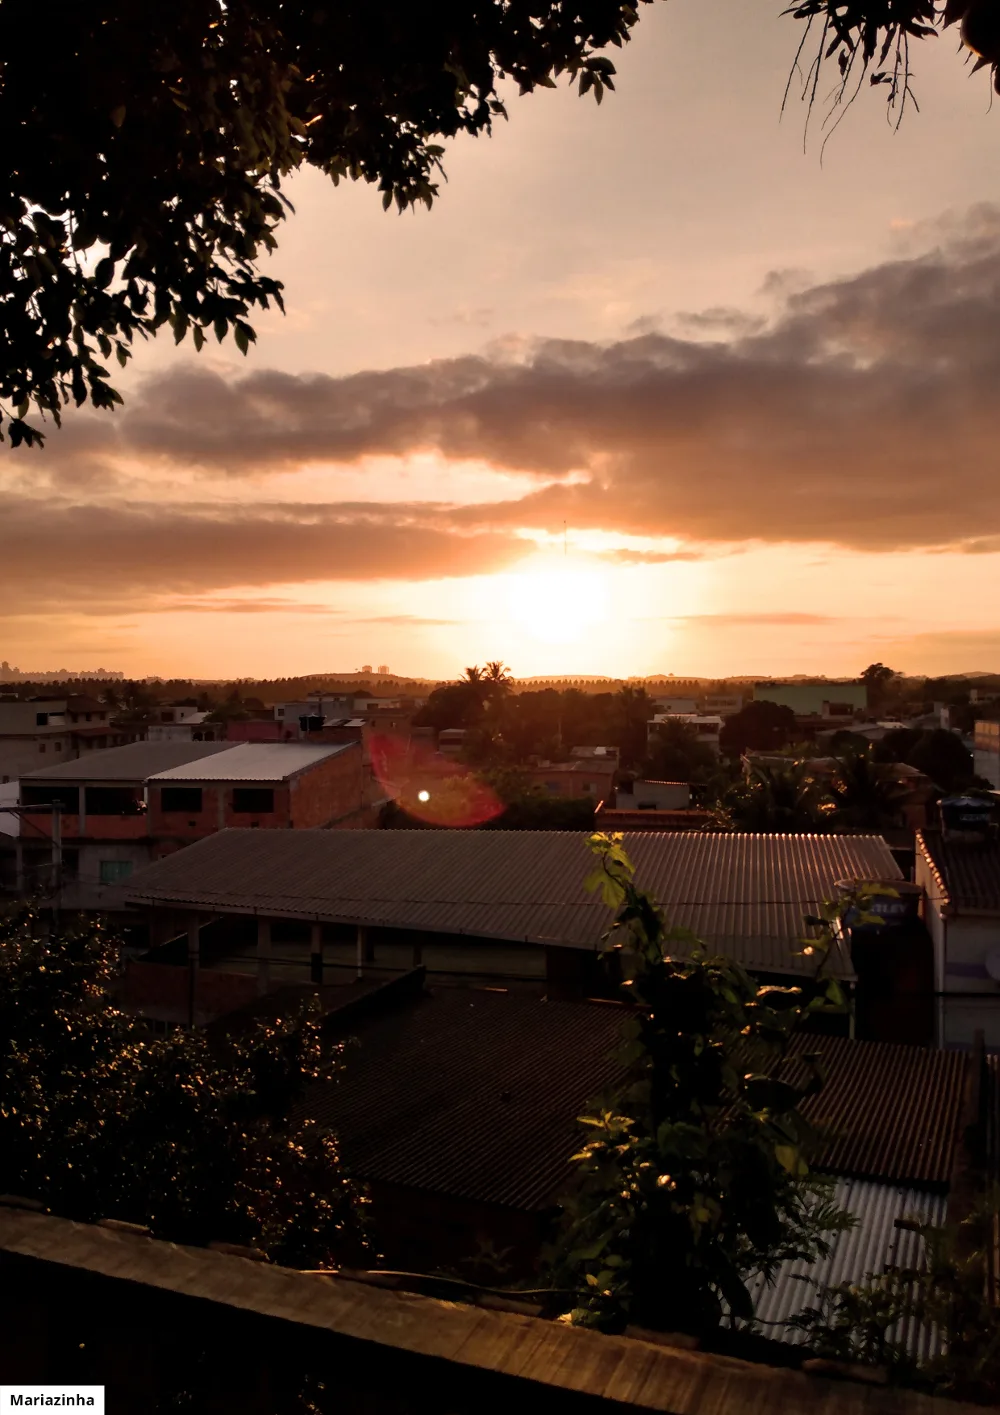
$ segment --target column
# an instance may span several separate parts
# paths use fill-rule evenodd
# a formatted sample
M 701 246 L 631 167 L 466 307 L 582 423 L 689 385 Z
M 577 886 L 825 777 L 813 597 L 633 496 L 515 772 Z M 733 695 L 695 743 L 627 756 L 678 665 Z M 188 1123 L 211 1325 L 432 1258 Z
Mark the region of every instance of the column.
M 82 784 L 78 789 L 78 805 L 77 809 L 78 821 L 78 835 L 82 837 L 86 832 L 86 803 L 85 788 Z
M 356 977 L 359 979 L 363 977 L 364 967 L 363 967 L 367 949 L 367 931 L 365 926 L 359 924 L 356 928 Z

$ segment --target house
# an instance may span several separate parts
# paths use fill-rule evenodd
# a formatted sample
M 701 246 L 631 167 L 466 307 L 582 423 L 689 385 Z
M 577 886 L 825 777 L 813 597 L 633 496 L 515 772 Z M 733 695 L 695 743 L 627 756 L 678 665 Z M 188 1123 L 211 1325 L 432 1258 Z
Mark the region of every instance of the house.
M 223 830 L 139 872 L 128 881 L 127 898 L 158 945 L 179 939 L 174 964 L 256 974 L 262 993 L 277 984 L 353 975 L 383 976 L 421 964 L 437 979 L 489 981 L 553 993 L 591 995 L 607 987 L 602 956 L 612 912 L 584 883 L 595 865 L 584 834 L 576 832 L 246 830 Z M 623 837 L 639 883 L 658 899 L 671 923 L 693 931 L 714 952 L 727 955 L 766 979 L 802 978 L 815 969 L 815 960 L 802 953 L 806 917 L 836 895 L 843 881 L 901 881 L 900 871 L 882 837 L 871 835 L 764 835 L 634 832 Z M 835 946 L 827 966 L 851 991 L 857 976 L 846 939 Z
M 583 759 L 575 757 L 567 762 L 542 762 L 521 768 L 520 773 L 528 783 L 552 797 L 576 799 L 588 797 L 601 804 L 612 798 L 618 756 L 606 757 L 602 755 Z
M 1000 845 L 992 821 L 992 805 L 979 799 L 947 798 L 941 803 L 942 826 L 917 832 L 915 879 L 925 890 L 924 918 L 933 943 L 938 1043 L 943 1046 L 970 1046 L 976 1031 L 982 1029 L 988 1047 L 1000 1051 Z
M 1000 790 L 1000 721 L 986 720 L 976 720 L 974 727 L 974 771 L 975 775 L 989 782 L 992 787 Z
M 703 714 L 695 713 L 657 713 L 647 725 L 647 743 L 650 748 L 654 745 L 659 727 L 664 724 L 675 722 L 684 723 L 693 730 L 697 741 L 712 747 L 715 751 L 719 751 L 719 737 L 724 720 L 720 714 Z
M 166 741 L 221 741 L 225 735 L 225 723 L 209 721 L 210 713 L 189 704 L 165 704 L 155 709 L 154 714 L 157 720 L 149 723 L 146 730 L 146 740 L 153 742 Z
M 208 834 L 235 824 L 256 828 L 314 828 L 353 821 L 361 803 L 361 758 L 357 743 L 314 747 L 292 744 L 265 746 L 219 742 L 139 742 L 24 775 L 21 782 L 21 829 L 15 841 L 12 886 L 22 893 L 37 887 L 55 891 L 61 908 L 116 910 L 123 906 L 121 886 L 135 870 Z
M 26 699 L 0 698 L 0 784 L 18 781 L 22 775 L 52 763 L 72 760 L 90 751 L 102 749 L 132 740 L 132 734 L 110 722 L 112 711 L 106 703 L 81 695 L 67 695 L 62 697 Z
M 656 696 L 651 699 L 655 713 L 664 715 L 695 714 L 700 710 L 698 700 L 692 697 L 666 697 Z
M 744 703 L 744 696 L 735 694 L 709 693 L 704 698 L 702 704 L 702 710 L 706 713 L 725 717 L 734 715 L 742 710 Z
M 860 680 L 837 682 L 823 680 L 819 682 L 785 682 L 770 680 L 753 684 L 753 697 L 755 701 L 767 701 L 790 708 L 797 717 L 837 717 L 849 719 L 868 710 L 868 686 Z
M 615 793 L 614 810 L 635 811 L 639 810 L 668 811 L 684 810 L 691 805 L 691 786 L 686 782 L 667 782 L 641 779 L 632 781 L 629 785 L 618 787 Z

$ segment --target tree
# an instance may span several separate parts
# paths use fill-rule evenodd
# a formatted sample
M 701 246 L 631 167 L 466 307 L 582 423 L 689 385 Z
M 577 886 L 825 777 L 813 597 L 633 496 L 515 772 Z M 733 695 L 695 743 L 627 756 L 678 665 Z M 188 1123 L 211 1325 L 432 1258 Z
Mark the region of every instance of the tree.
M 723 796 L 719 815 L 724 824 L 735 830 L 762 833 L 806 833 L 827 828 L 832 806 L 828 796 L 805 762 L 798 761 L 786 769 L 758 765 L 751 767 L 742 780 L 734 784 Z
M 482 673 L 482 679 L 487 684 L 490 695 L 502 696 L 509 692 L 514 683 L 513 676 L 510 669 L 501 661 L 488 661 Z
M 829 790 L 835 823 L 842 825 L 879 831 L 898 825 L 906 791 L 894 778 L 891 767 L 877 761 L 872 746 L 859 750 L 849 751 L 840 756 Z
M 888 686 L 897 676 L 894 670 L 890 669 L 880 662 L 868 665 L 860 676 L 861 681 L 865 683 L 867 690 L 869 707 L 874 707 L 883 702 L 887 695 Z
M 312 1081 L 331 1079 L 339 1068 L 340 1049 L 322 1044 L 318 1016 L 308 1013 L 276 1023 L 261 1023 L 245 1037 L 209 1041 L 203 1033 L 181 1031 L 155 1039 L 113 1004 L 116 944 L 101 924 L 84 924 L 46 935 L 38 915 L 23 906 L 0 919 L 0 1190 L 36 1199 L 53 1211 L 83 1221 L 114 1218 L 149 1226 L 154 1236 L 182 1243 L 222 1240 L 255 1246 L 278 1261 L 303 1267 L 360 1260 L 366 1250 L 362 1220 L 364 1202 L 340 1168 L 335 1137 L 314 1125 L 289 1121 L 290 1111 Z
M 386 207 L 433 203 L 443 149 L 437 139 L 488 132 L 495 117 L 506 115 L 497 87 L 510 78 L 526 93 L 565 76 L 599 100 L 613 85 L 614 65 L 600 50 L 626 42 L 638 15 L 626 0 L 592 0 L 585 6 L 526 0 L 506 5 L 458 3 L 436 8 L 386 0 L 376 6 L 281 4 L 268 0 L 153 0 L 141 6 L 116 1 L 65 8 L 41 45 L 24 46 L 38 19 L 28 0 L 6 0 L 0 12 L 0 46 L 5 56 L 0 98 L 0 128 L 8 167 L 0 207 L 0 340 L 6 355 L 0 386 L 11 442 L 38 441 L 39 432 L 24 421 L 31 407 L 55 420 L 68 400 L 108 409 L 121 399 L 110 383 L 105 361 L 127 362 L 134 342 L 169 325 L 176 341 L 232 337 L 243 353 L 255 336 L 250 313 L 283 302 L 279 283 L 259 273 L 256 261 L 276 245 L 275 230 L 288 209 L 281 184 L 295 169 L 312 164 L 336 183 L 347 178 L 377 184 Z
M 640 764 L 646 756 L 648 725 L 654 714 L 654 705 L 644 687 L 635 687 L 626 683 L 613 698 L 616 740 L 620 755 L 620 763 L 624 768 Z
M 334 181 L 362 179 L 379 187 L 384 206 L 432 205 L 446 137 L 485 134 L 505 111 L 499 86 L 512 79 L 524 94 L 564 76 L 598 100 L 614 85 L 614 64 L 601 50 L 627 42 L 639 15 L 631 0 L 514 0 L 503 5 L 464 0 L 437 7 L 385 0 L 376 6 L 243 0 L 150 0 L 142 6 L 118 0 L 62 8 L 43 45 L 23 43 L 38 25 L 32 0 L 5 0 L 0 12 L 0 48 L 4 55 L 0 127 L 8 167 L 0 207 L 0 344 L 7 354 L 0 378 L 0 403 L 12 443 L 40 441 L 40 428 L 26 421 L 30 409 L 56 421 L 68 401 L 108 409 L 121 402 L 105 365 L 112 359 L 125 366 L 135 342 L 168 326 L 178 343 L 190 335 L 196 349 L 230 334 L 243 353 L 254 339 L 253 312 L 283 303 L 281 285 L 258 270 L 258 259 L 276 246 L 276 230 L 289 208 L 281 186 L 295 170 L 310 164 Z M 894 64 L 870 76 L 889 85 L 890 103 L 909 94 L 908 44 L 936 32 L 934 0 L 894 0 L 894 4 L 804 0 L 788 12 L 818 29 L 819 54 L 806 83 L 813 97 L 824 58 L 837 57 L 844 91 L 857 64 L 863 73 L 895 54 Z M 964 17 L 963 35 L 993 62 L 997 57 L 981 19 L 990 0 L 950 1 L 950 19 Z
M 796 730 L 795 714 L 791 708 L 764 700 L 747 703 L 739 712 L 726 718 L 720 732 L 720 750 L 724 755 L 737 757 L 750 750 L 761 751 L 775 751 L 787 746 L 794 738 Z
M 709 745 L 698 741 L 696 730 L 687 722 L 666 720 L 655 728 L 650 738 L 645 766 L 647 777 L 654 780 L 686 782 L 705 782 L 715 773 L 718 764 L 715 752 Z
M 875 749 L 875 755 L 879 761 L 901 761 L 921 771 L 945 793 L 973 788 L 978 780 L 973 773 L 973 757 L 957 735 L 944 729 L 923 730 L 900 728 L 888 732 Z
M 423 707 L 414 714 L 413 721 L 414 726 L 431 726 L 438 732 L 452 728 L 468 728 L 480 723 L 483 713 L 482 695 L 477 682 L 466 680 L 451 684 L 445 684 L 433 689 Z
M 592 841 L 599 863 L 589 883 L 616 912 L 608 943 L 619 954 L 628 979 L 622 989 L 636 1010 L 626 1026 L 622 1080 L 599 1110 L 584 1120 L 588 1137 L 576 1159 L 578 1170 L 551 1258 L 553 1285 L 579 1293 L 571 1319 L 620 1331 L 629 1322 L 654 1329 L 704 1333 L 719 1325 L 725 1302 L 735 1317 L 750 1321 L 754 1311 L 745 1280 L 756 1272 L 771 1273 L 786 1256 L 813 1257 L 826 1250 L 827 1237 L 849 1225 L 832 1204 L 829 1184 L 810 1175 L 807 1159 L 814 1139 L 797 1106 L 823 1084 L 818 1066 L 804 1085 L 792 1084 L 783 1074 L 788 1039 L 795 1028 L 819 1009 L 845 1005 L 838 983 L 825 977 L 825 948 L 817 945 L 815 978 L 805 987 L 762 988 L 736 963 L 708 956 L 690 933 L 669 929 L 657 904 L 635 886 L 633 868 L 617 837 L 595 836 Z

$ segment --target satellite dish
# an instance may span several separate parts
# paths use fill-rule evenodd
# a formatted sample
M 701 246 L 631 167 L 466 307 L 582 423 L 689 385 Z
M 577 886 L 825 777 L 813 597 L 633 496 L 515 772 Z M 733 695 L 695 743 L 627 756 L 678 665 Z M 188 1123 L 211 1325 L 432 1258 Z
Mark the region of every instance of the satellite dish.
M 985 963 L 986 970 L 989 976 L 994 980 L 1000 982 L 1000 948 L 994 948 L 987 956 Z

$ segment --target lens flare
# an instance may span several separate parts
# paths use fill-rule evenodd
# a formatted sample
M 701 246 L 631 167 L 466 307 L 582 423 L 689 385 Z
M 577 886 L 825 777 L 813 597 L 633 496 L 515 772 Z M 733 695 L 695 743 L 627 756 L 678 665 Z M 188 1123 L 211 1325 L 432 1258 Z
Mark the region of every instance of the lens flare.
M 392 737 L 376 736 L 370 741 L 373 771 L 386 796 L 394 800 L 409 816 L 428 825 L 458 828 L 469 828 L 484 824 L 502 814 L 505 807 L 491 787 L 460 765 L 423 746 L 416 746 Z

